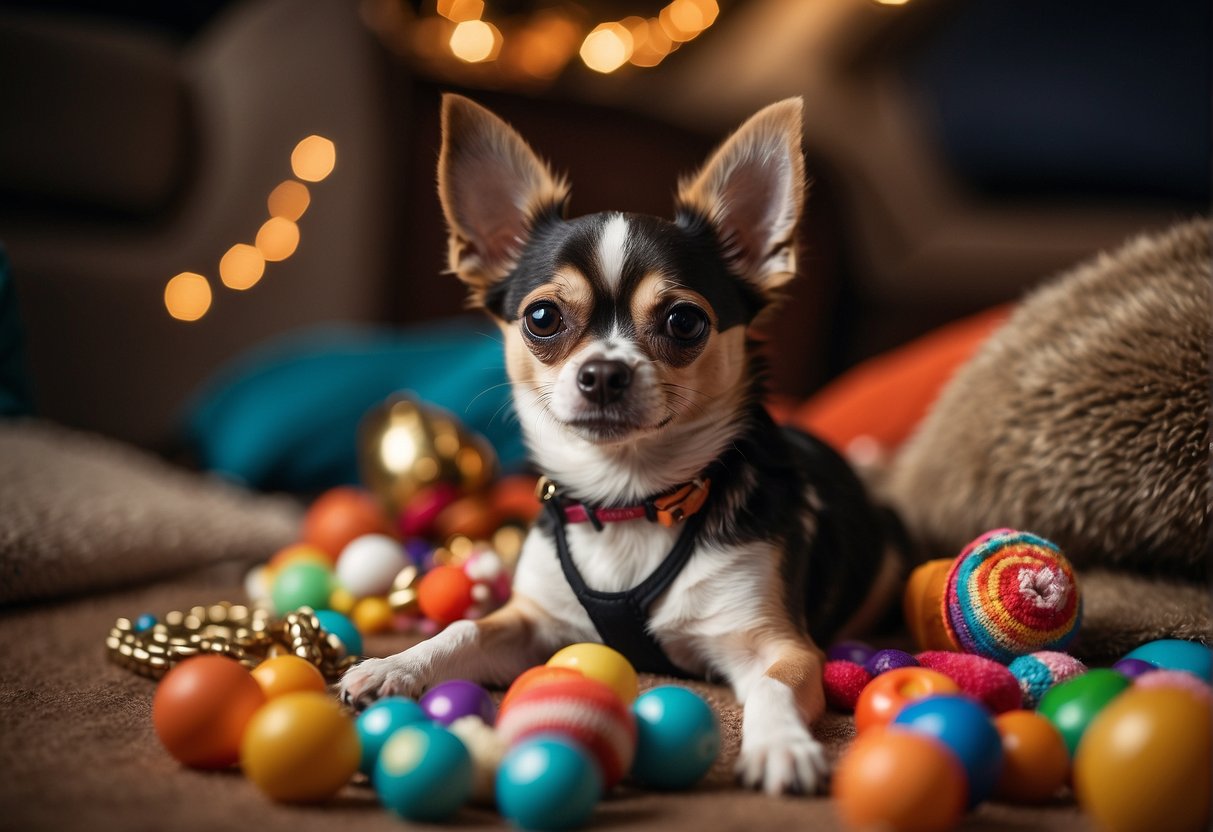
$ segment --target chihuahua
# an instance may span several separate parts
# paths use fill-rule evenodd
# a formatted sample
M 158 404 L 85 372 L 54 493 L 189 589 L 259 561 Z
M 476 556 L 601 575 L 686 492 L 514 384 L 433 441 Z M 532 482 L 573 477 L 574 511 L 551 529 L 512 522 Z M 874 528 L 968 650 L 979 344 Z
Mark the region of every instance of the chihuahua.
M 776 426 L 762 405 L 764 370 L 751 329 L 795 273 L 797 231 L 806 189 L 801 141 L 802 101 L 788 98 L 753 115 L 678 189 L 674 221 L 618 212 L 566 218 L 569 188 L 502 119 L 467 99 L 449 94 L 443 101 L 438 185 L 449 232 L 450 267 L 501 328 L 515 409 L 540 481 L 545 510 L 522 546 L 510 602 L 479 621 L 460 621 L 399 655 L 362 662 L 342 678 L 341 699 L 357 709 L 389 694 L 417 696 L 434 683 L 459 677 L 501 687 L 571 642 L 601 641 L 624 653 L 640 671 L 725 680 L 743 705 L 743 738 L 736 773 L 745 784 L 772 793 L 817 791 L 824 782 L 827 760 L 809 725 L 824 711 L 820 641 L 873 620 L 895 593 L 899 568 L 885 513 L 873 506 L 849 466 L 821 441 Z

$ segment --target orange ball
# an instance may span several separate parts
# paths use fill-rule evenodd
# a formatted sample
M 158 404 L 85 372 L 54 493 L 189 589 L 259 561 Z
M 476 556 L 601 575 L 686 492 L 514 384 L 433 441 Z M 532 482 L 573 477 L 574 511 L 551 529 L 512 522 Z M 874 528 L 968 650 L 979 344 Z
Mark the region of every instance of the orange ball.
M 459 567 L 441 565 L 435 567 L 423 576 L 417 587 L 418 606 L 423 615 L 436 623 L 444 625 L 449 624 L 464 617 L 474 600 L 472 595 L 473 583 Z
M 500 517 L 484 497 L 476 495 L 461 498 L 446 506 L 435 518 L 433 525 L 434 534 L 438 539 L 446 540 L 455 535 L 462 535 L 474 540 L 489 539 L 500 524 Z
M 995 717 L 995 725 L 1001 737 L 1003 750 L 1003 767 L 994 793 L 1000 799 L 1012 802 L 1035 803 L 1049 800 L 1068 780 L 1070 768 L 1069 752 L 1061 735 L 1050 720 L 1032 711 L 1015 709 Z
M 260 686 L 268 700 L 289 693 L 307 691 L 326 693 L 327 685 L 323 675 L 317 667 L 303 658 L 293 655 L 282 655 L 265 660 L 250 672 L 253 677 Z
M 538 685 L 550 682 L 581 678 L 583 674 L 569 667 L 543 665 L 531 668 L 519 675 L 507 690 L 498 708 L 498 719 L 506 711 L 513 700 L 526 691 Z
M 899 832 L 941 832 L 952 829 L 960 820 L 965 808 L 968 788 L 963 768 L 956 756 L 935 739 L 905 729 L 880 727 L 859 736 L 841 758 L 833 778 L 832 792 L 837 810 L 845 825 L 851 828 L 876 828 Z
M 526 475 L 513 475 L 501 479 L 494 485 L 489 494 L 489 500 L 498 516 L 506 520 L 519 520 L 528 525 L 534 521 L 542 510 L 543 505 L 535 494 L 536 478 Z
M 325 492 L 312 504 L 304 518 L 302 536 L 303 542 L 323 551 L 328 557 L 330 566 L 334 565 L 343 548 L 355 538 L 368 534 L 394 534 L 385 514 L 378 502 L 366 492 L 352 487 L 338 487 Z
M 318 564 L 330 569 L 333 567 L 333 560 L 326 552 L 312 545 L 296 543 L 281 549 L 270 558 L 267 565 L 271 572 L 276 573 L 284 567 L 297 562 L 309 562 Z
M 253 715 L 267 701 L 262 688 L 244 667 L 234 660 L 216 655 L 204 655 L 188 659 L 168 671 L 157 688 L 152 702 L 152 718 L 155 732 L 168 752 L 181 763 L 198 768 L 217 769 L 229 766 L 237 761 L 243 734 Z
M 933 695 L 960 693 L 959 689 L 955 682 L 941 673 L 922 667 L 903 667 L 886 672 L 875 677 L 863 689 L 856 704 L 855 713 L 855 723 L 857 732 L 861 733 L 874 726 L 885 725 L 892 721 L 904 706 L 912 701 Z

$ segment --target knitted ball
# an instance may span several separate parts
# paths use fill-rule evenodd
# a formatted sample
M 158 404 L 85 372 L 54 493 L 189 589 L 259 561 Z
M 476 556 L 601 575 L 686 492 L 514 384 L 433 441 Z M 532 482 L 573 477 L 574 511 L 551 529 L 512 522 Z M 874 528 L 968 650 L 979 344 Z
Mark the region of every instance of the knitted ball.
M 911 655 L 904 651 L 896 649 L 881 649 L 872 655 L 864 665 L 864 669 L 873 676 L 902 667 L 916 666 L 920 663 Z
M 1055 544 L 1027 532 L 1000 530 L 979 537 L 957 557 L 947 576 L 942 601 L 942 617 L 949 637 L 958 649 L 1008 663 L 1021 654 L 1064 646 L 1075 634 L 1081 618 L 1081 598 L 1071 565 Z
M 962 692 L 979 701 L 995 714 L 1021 708 L 1022 694 L 1016 677 L 1004 665 L 977 655 L 940 651 L 927 651 L 916 655 L 920 665 L 943 674 L 953 680 Z
M 1054 686 L 1086 672 L 1087 668 L 1082 662 L 1066 653 L 1050 651 L 1040 651 L 1014 659 L 1007 668 L 1017 680 L 1022 694 L 1024 709 L 1034 709 L 1047 691 Z
M 832 708 L 843 711 L 853 711 L 862 690 L 873 677 L 864 667 L 854 662 L 842 660 L 826 661 L 823 670 L 823 682 L 827 703 Z
M 508 710 L 501 714 L 496 727 L 498 735 L 510 748 L 525 738 L 542 733 L 560 734 L 581 744 L 597 761 L 607 790 L 617 783 L 631 767 L 637 742 L 637 730 L 633 714 L 608 685 L 588 678 L 579 678 L 542 683 L 521 692 L 512 701 Z

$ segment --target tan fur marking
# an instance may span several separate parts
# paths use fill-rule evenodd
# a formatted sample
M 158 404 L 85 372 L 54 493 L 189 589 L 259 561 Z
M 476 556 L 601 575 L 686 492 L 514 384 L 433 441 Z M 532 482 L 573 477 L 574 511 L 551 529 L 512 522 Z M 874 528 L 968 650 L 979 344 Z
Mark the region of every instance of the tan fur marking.
M 512 648 L 520 642 L 528 643 L 532 641 L 538 621 L 537 611 L 532 603 L 523 598 L 513 599 L 504 606 L 481 619 L 475 624 L 480 635 L 482 648 L 487 651 Z
M 550 281 L 536 288 L 523 298 L 515 312 L 519 314 L 535 301 L 546 298 L 557 301 L 566 317 L 571 313 L 579 325 L 587 320 L 592 309 L 593 293 L 589 280 L 578 270 L 568 265 L 558 270 Z
M 791 688 L 795 695 L 798 706 L 805 718 L 811 721 L 819 717 L 825 711 L 824 691 L 822 685 L 822 664 L 823 654 L 814 647 L 798 644 L 789 645 L 779 654 L 779 658 L 767 668 L 764 675 Z

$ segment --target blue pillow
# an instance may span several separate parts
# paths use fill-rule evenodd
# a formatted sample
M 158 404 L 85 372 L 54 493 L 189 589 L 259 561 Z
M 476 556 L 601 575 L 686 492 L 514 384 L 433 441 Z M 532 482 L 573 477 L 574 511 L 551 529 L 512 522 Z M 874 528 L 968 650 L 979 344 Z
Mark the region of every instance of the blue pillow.
M 188 440 L 204 466 L 228 478 L 257 489 L 311 492 L 358 481 L 356 430 L 365 413 L 395 392 L 407 392 L 450 411 L 470 428 L 486 437 L 494 446 L 506 471 L 523 465 L 526 453 L 512 408 L 499 333 L 485 321 L 463 318 L 398 331 L 328 327 L 287 336 L 249 352 L 205 384 L 188 409 L 185 429 Z
M 9 272 L 7 255 L 4 247 L 0 244 L 0 416 L 20 416 L 30 414 L 33 410 L 30 385 L 23 354 L 23 337 L 18 311 L 15 289 Z

